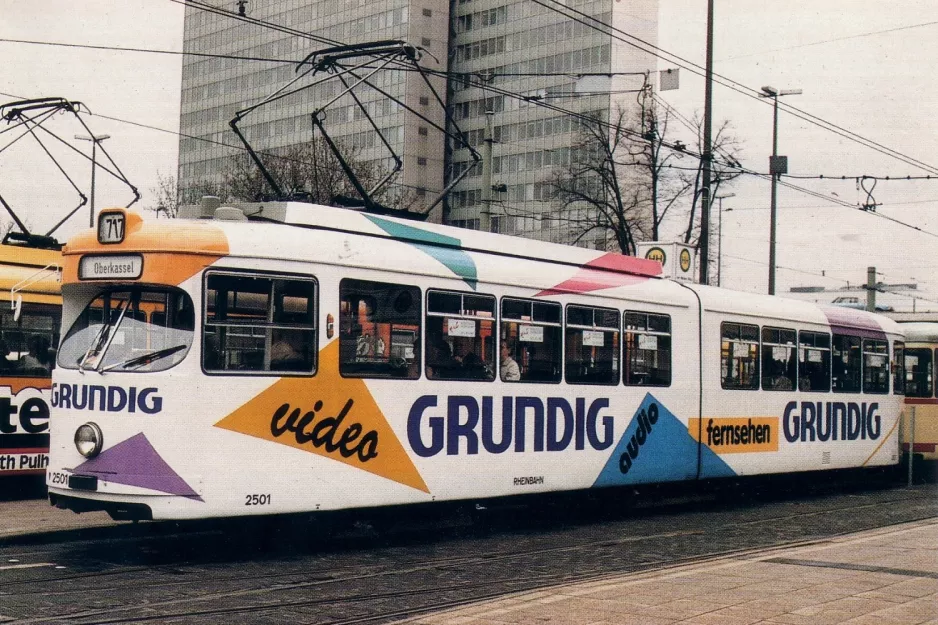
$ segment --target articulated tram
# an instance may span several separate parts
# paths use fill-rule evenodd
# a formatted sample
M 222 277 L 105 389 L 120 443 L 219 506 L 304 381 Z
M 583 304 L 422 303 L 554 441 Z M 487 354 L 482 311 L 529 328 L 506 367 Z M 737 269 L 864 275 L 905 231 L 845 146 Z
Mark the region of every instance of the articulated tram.
M 43 474 L 48 463 L 51 372 L 55 364 L 55 348 L 58 344 L 61 319 L 60 273 L 62 260 L 58 249 L 40 249 L 4 242 L 0 247 L 0 478 Z
M 899 324 L 906 338 L 905 362 L 906 374 L 906 408 L 902 425 L 902 437 L 901 446 L 903 453 L 911 454 L 933 464 L 938 460 L 938 394 L 936 386 L 935 365 L 938 354 L 938 323 L 928 322 L 910 322 Z
M 660 264 L 643 259 L 310 204 L 266 203 L 218 209 L 200 218 L 148 222 L 127 209 L 104 210 L 95 229 L 74 237 L 64 249 L 62 338 L 53 382 L 51 459 L 46 478 L 52 504 L 77 511 L 105 509 L 117 518 L 172 519 L 282 513 L 490 498 L 530 493 L 897 464 L 903 380 L 902 336 L 897 323 L 872 313 L 681 283 L 662 278 Z

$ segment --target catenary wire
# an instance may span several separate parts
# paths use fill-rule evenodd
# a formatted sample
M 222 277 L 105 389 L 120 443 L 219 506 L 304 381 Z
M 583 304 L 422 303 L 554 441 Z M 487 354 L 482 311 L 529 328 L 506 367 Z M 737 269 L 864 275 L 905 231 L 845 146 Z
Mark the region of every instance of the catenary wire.
M 699 65 L 672 53 L 666 51 L 622 30 L 608 24 L 599 19 L 564 4 L 558 0 L 546 0 L 550 5 L 541 0 L 531 0 L 532 2 L 582 24 L 589 26 L 635 48 L 664 60 L 672 62 L 699 76 L 705 76 L 705 69 Z M 796 117 L 825 129 L 864 146 L 921 169 L 938 173 L 938 168 L 878 143 L 784 102 L 778 102 L 780 108 Z M 756 90 L 718 74 L 712 74 L 718 84 L 759 101 L 764 100 Z M 592 21 L 593 25 L 571 17 L 570 13 L 581 16 Z M 627 40 L 625 36 L 640 43 Z M 618 36 L 613 33 L 618 33 L 624 36 Z M 561 6 L 562 10 L 553 5 Z

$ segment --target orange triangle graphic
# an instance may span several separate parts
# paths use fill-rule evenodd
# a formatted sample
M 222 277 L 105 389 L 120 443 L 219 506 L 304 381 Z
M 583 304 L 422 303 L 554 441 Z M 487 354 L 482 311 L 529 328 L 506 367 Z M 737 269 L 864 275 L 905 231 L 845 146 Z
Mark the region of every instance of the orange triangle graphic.
M 214 426 L 320 455 L 428 493 L 429 489 L 375 401 L 363 380 L 340 377 L 338 370 L 338 341 L 333 341 L 320 352 L 320 368 L 314 378 L 283 378 L 218 422 Z

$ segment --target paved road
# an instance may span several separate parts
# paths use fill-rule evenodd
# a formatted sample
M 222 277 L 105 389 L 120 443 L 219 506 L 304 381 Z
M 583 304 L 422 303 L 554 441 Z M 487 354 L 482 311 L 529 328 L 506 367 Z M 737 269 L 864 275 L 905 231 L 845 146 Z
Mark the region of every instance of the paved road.
M 20 526 L 42 513 L 50 534 L 0 536 L 0 621 L 31 623 L 179 622 L 190 623 L 377 623 L 442 613 L 482 600 L 521 596 L 537 588 L 574 589 L 591 580 L 612 580 L 753 553 L 782 544 L 803 544 L 938 517 L 936 486 L 845 488 L 833 483 L 804 492 L 802 483 L 784 491 L 731 489 L 658 501 L 656 491 L 627 506 L 622 493 L 606 493 L 600 497 L 570 497 L 530 506 L 468 514 L 457 508 L 430 508 L 405 516 L 400 510 L 221 522 L 129 524 L 53 510 L 40 501 L 0 502 L 0 514 Z M 522 611 L 514 622 L 544 623 Z M 75 522 L 98 525 L 76 530 Z

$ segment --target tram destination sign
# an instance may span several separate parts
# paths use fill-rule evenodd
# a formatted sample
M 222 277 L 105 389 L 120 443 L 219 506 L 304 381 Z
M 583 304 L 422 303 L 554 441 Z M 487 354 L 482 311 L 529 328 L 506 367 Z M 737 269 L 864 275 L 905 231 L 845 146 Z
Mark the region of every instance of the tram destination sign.
M 136 279 L 142 275 L 143 259 L 141 255 L 133 254 L 129 255 L 97 255 L 85 256 L 81 259 L 79 269 L 79 278 L 83 280 L 114 279 Z

